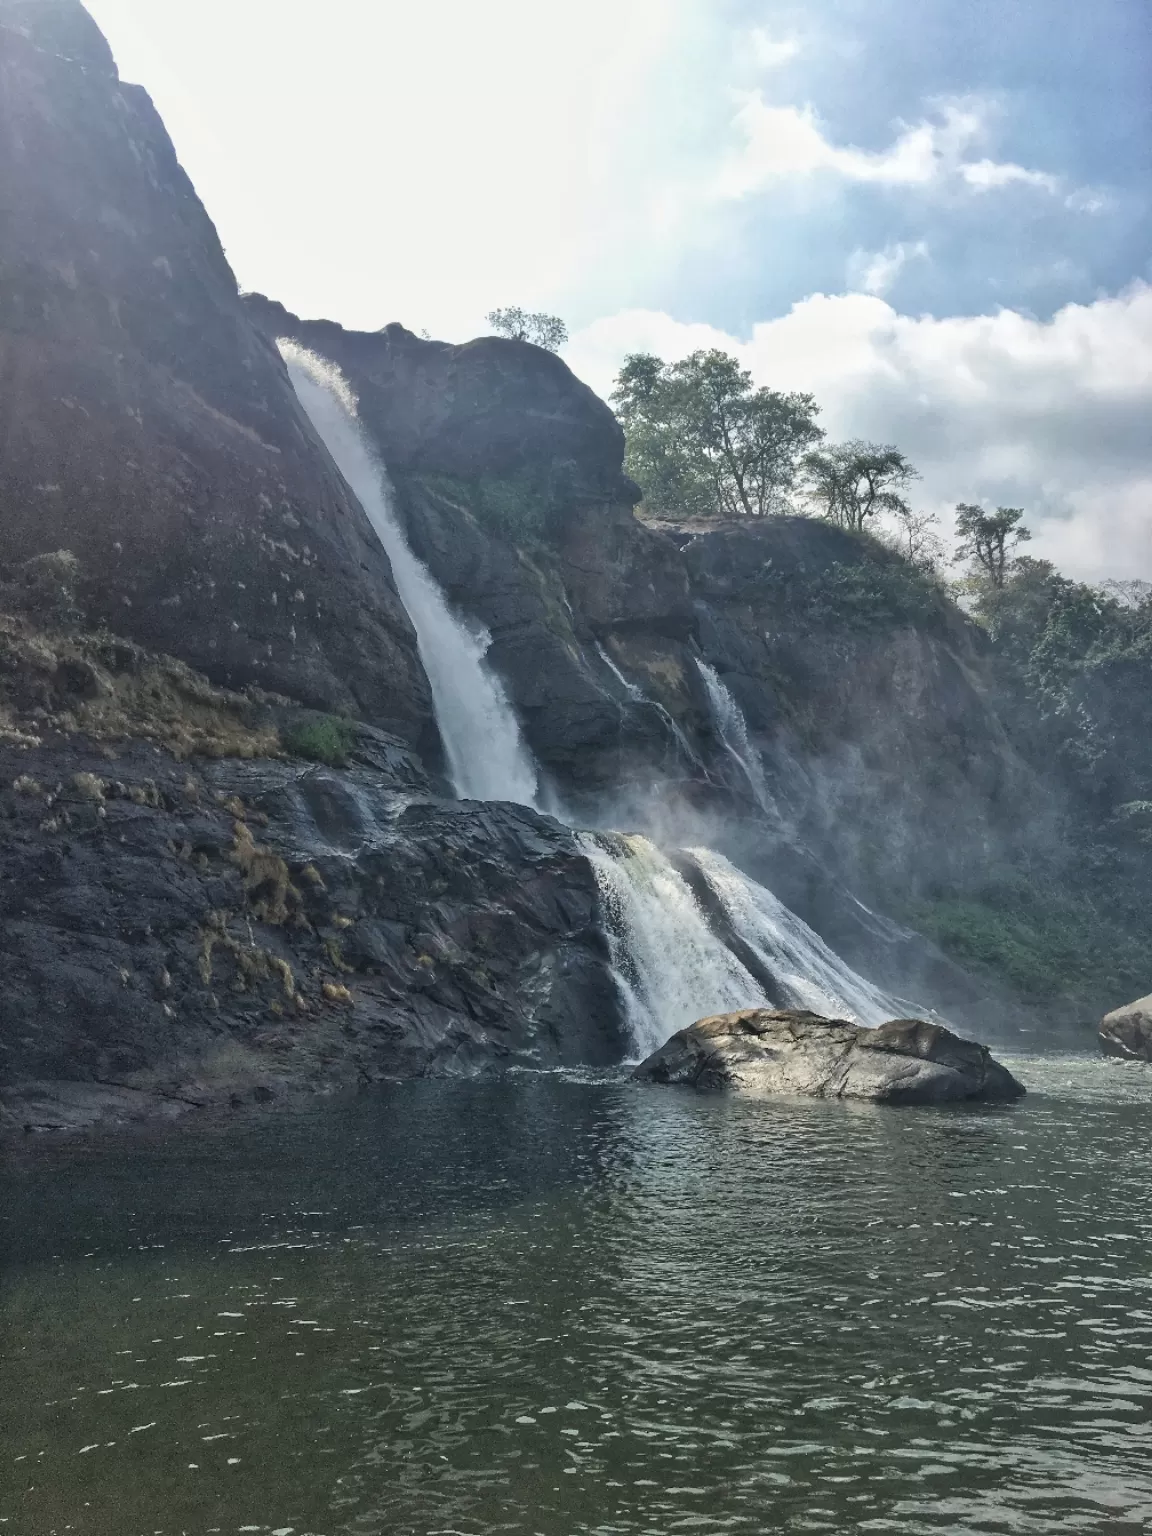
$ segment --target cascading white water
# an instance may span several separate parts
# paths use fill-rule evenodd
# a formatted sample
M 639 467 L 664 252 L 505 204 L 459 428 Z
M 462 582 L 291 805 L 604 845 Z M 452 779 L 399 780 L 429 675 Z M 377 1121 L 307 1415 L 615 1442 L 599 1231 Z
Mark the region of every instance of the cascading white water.
M 762 811 L 774 822 L 780 821 L 779 811 L 767 785 L 760 756 L 750 739 L 746 720 L 738 704 L 713 667 L 697 657 L 696 664 L 707 689 L 715 726 L 725 749 L 738 765 Z
M 806 924 L 769 891 L 748 878 L 721 855 L 705 848 L 692 848 L 689 853 L 723 907 L 736 935 L 752 949 L 797 1005 L 822 1014 L 850 1019 L 872 1027 L 901 1014 L 902 1007 L 853 970 Z
M 657 847 L 643 836 L 581 833 L 579 839 L 594 869 L 606 915 L 614 965 L 624 995 L 634 1050 L 640 1058 L 661 1046 L 671 1033 L 707 1015 L 765 1004 L 764 990 L 711 930 L 686 881 Z
M 365 511 L 389 557 L 399 595 L 416 631 L 419 651 L 429 682 L 453 787 L 461 798 L 510 801 L 535 806 L 539 780 L 514 714 L 497 679 L 484 660 L 491 636 L 453 613 L 436 581 L 412 552 L 393 509 L 386 474 L 365 437 L 358 418 L 356 398 L 336 366 L 287 339 L 278 343 L 300 402 Z

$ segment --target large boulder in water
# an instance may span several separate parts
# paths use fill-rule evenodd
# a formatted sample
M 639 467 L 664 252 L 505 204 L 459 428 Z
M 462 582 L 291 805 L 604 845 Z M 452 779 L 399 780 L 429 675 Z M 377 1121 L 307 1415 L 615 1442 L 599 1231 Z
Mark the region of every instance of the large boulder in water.
M 806 1011 L 749 1009 L 703 1019 L 680 1031 L 634 1070 L 636 1079 L 663 1084 L 685 1084 L 701 1089 L 730 1088 L 756 1094 L 862 1099 L 889 1103 L 920 1104 L 967 1100 L 1010 1101 L 1026 1091 L 983 1045 L 965 1040 L 940 1025 L 914 1019 L 893 1020 L 874 1030 Z
M 1102 1047 L 1106 1053 L 1131 1059 L 1152 1061 L 1152 993 L 1105 1016 L 1099 1027 L 1099 1036 Z

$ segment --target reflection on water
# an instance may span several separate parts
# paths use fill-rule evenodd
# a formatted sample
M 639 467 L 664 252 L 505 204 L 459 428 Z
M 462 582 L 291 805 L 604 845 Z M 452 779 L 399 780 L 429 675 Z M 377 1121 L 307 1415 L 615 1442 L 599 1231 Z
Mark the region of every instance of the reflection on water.
M 143 1139 L 20 1149 L 4 1167 L 0 1532 L 110 1536 L 248 1531 L 298 1536 L 432 1536 L 814 1532 L 1140 1532 L 1152 1518 L 1152 1186 L 1149 1179 L 1152 1069 L 1072 1058 L 1012 1063 L 1034 1093 L 1018 1107 L 945 1111 L 729 1101 L 614 1082 L 521 1076 L 499 1084 L 413 1084 L 229 1128 L 187 1125 Z

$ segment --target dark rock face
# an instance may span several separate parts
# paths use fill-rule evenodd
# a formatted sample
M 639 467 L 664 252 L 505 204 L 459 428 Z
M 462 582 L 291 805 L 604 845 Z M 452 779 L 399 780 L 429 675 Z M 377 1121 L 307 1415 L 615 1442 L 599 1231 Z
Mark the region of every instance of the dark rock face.
M 64 547 L 78 556 L 87 619 L 188 661 L 219 682 L 275 689 L 318 708 L 347 710 L 432 743 L 430 698 L 408 621 L 395 594 L 387 558 L 298 405 L 279 355 L 246 315 L 219 240 L 145 91 L 120 82 L 108 46 L 78 0 L 0 0 L 0 563 L 17 563 Z
M 328 321 L 305 321 L 262 295 L 245 298 L 246 311 L 271 339 L 288 336 L 338 364 L 358 394 L 361 417 L 373 433 L 390 473 L 429 472 L 472 478 L 487 475 L 506 476 L 524 470 L 564 471 L 567 488 L 577 494 L 634 504 L 639 490 L 622 474 L 624 435 L 611 410 L 556 356 L 526 342 L 486 336 L 460 346 L 422 339 L 395 323 L 376 333 L 354 332 Z
M 804 1012 L 751 1009 L 705 1019 L 678 1033 L 633 1072 L 639 1081 L 692 1086 L 702 1090 L 729 1088 L 753 1094 L 861 1099 L 896 1104 L 928 1104 L 964 1100 L 1011 1101 L 1026 1091 L 984 1046 L 962 1039 L 941 1026 L 914 1019 L 894 1020 L 874 1030 Z
M 1152 994 L 1106 1015 L 1099 1026 L 1099 1037 L 1102 1048 L 1108 1054 L 1136 1060 L 1152 1061 Z
M 1052 840 L 1059 809 L 1015 751 L 1008 731 L 988 702 L 980 635 L 959 613 L 909 580 L 899 559 L 832 526 L 800 517 L 650 526 L 635 518 L 620 475 L 621 442 L 609 414 L 556 359 L 522 343 L 454 348 L 419 340 L 396 326 L 372 336 L 298 318 L 262 299 L 247 301 L 270 335 L 284 331 L 340 364 L 360 398 L 362 419 L 394 474 L 398 504 L 414 549 L 458 606 L 483 621 L 494 637 L 490 656 L 548 777 L 577 813 L 595 819 L 606 801 L 617 813 L 642 800 L 658 777 L 681 809 L 707 825 L 740 823 L 729 849 L 828 936 L 860 959 L 875 937 L 851 903 L 830 895 L 820 867 L 882 908 L 889 891 L 987 878 L 989 856 Z M 719 734 L 698 664 L 712 666 L 741 709 L 781 815 L 775 838 L 765 826 L 762 805 Z M 954 968 L 922 949 L 916 964 L 938 1004 L 954 1006 L 974 991 Z M 528 469 L 544 475 L 519 487 L 512 526 L 485 490 L 487 479 Z M 532 521 L 531 495 L 547 500 L 559 467 L 568 474 L 560 503 Z M 887 980 L 908 980 L 907 944 L 885 946 L 895 962 Z M 557 390 L 563 408 L 534 409 Z
M 856 884 L 942 878 L 963 882 L 970 868 L 986 872 L 990 850 L 1016 848 L 1029 839 L 1050 840 L 1056 813 L 1053 799 L 1015 750 L 1005 725 L 988 702 L 982 635 L 964 616 L 916 581 L 898 558 L 813 519 L 785 518 L 725 527 L 692 537 L 682 551 L 699 617 L 699 646 L 745 712 L 752 734 L 762 742 L 782 798 L 793 800 L 796 820 L 814 847 L 837 847 L 838 861 Z
M 4 934 L 0 1029 L 0 1126 L 65 1126 L 271 1099 L 393 1076 L 470 1073 L 503 1066 L 611 1063 L 625 1053 L 620 1008 L 601 931 L 594 875 L 567 828 L 520 807 L 429 801 L 421 768 L 398 741 L 367 731 L 348 771 L 270 760 L 179 763 L 159 749 L 136 743 L 112 758 L 78 740 L 22 749 L 0 746 L 0 929 Z
M 358 396 L 360 416 L 389 470 L 410 541 L 455 605 L 481 621 L 493 635 L 490 662 L 504 681 L 534 753 L 562 792 L 606 790 L 655 761 L 668 767 L 669 735 L 652 708 L 638 710 L 594 649 L 601 636 L 639 629 L 683 640 L 695 626 L 687 581 L 674 543 L 637 522 L 631 510 L 639 491 L 623 474 L 623 434 L 611 411 L 553 355 L 526 343 L 486 337 L 459 347 L 421 339 L 395 324 L 377 333 L 353 332 L 326 321 L 303 321 L 267 298 L 247 296 L 246 309 L 270 339 L 286 335 L 337 364 Z M 469 498 L 494 482 L 521 500 L 556 502 L 542 538 L 494 526 Z

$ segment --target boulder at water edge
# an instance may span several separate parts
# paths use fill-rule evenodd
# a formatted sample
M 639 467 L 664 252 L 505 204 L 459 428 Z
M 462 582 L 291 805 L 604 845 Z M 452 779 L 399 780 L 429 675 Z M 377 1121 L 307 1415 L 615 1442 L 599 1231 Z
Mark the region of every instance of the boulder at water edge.
M 874 1030 L 804 1011 L 749 1009 L 703 1019 L 680 1031 L 634 1070 L 636 1079 L 665 1084 L 685 1084 L 701 1089 L 729 1088 L 755 1094 L 862 1099 L 888 1103 L 919 1104 L 966 1100 L 1011 1101 L 1026 1091 L 983 1045 L 960 1038 L 940 1025 L 913 1019 L 893 1020 Z
M 1152 994 L 1105 1015 L 1099 1027 L 1100 1042 L 1105 1052 L 1130 1059 L 1152 1061 Z

